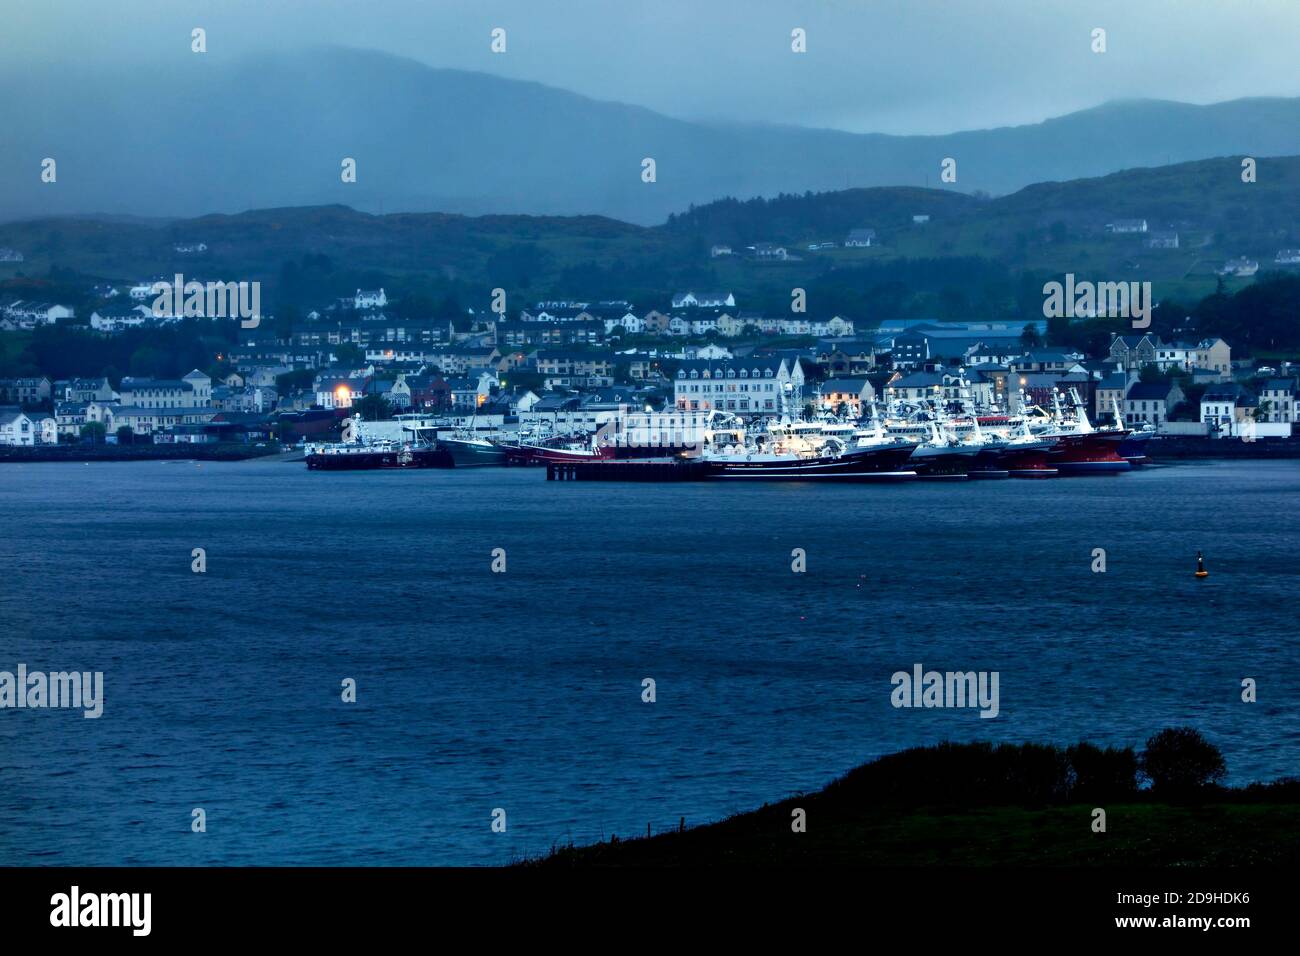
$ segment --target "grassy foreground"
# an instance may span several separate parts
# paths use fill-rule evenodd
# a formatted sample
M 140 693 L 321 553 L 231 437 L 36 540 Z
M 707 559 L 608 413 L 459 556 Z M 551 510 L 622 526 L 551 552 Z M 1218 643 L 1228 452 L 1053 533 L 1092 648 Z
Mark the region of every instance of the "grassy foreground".
M 1030 745 L 975 745 L 951 745 L 907 751 L 862 766 L 824 788 L 715 823 L 647 837 L 608 840 L 591 846 L 554 848 L 547 857 L 523 862 L 529 866 L 809 866 L 818 865 L 931 866 L 1247 866 L 1300 864 L 1300 781 L 1290 780 L 1245 788 L 1197 787 L 1139 789 L 1141 759 L 1130 750 L 1082 752 Z M 1094 807 L 1106 810 L 1106 832 L 1094 832 Z M 796 833 L 792 825 L 797 809 L 805 811 L 806 831 Z

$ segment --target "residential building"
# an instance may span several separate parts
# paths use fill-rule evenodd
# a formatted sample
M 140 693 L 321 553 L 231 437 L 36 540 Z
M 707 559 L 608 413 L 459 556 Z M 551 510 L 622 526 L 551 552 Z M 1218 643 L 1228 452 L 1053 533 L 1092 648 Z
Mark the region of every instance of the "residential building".
M 1146 219 L 1119 219 L 1105 225 L 1106 231 L 1112 234 L 1145 234 L 1148 230 L 1148 224 Z
M 144 326 L 153 318 L 149 307 L 139 304 L 122 303 L 101 306 L 92 311 L 90 318 L 91 329 L 108 334 L 114 334 L 129 328 L 139 328 Z
M 131 377 L 123 378 L 118 390 L 123 405 L 150 409 L 202 408 L 211 406 L 211 378 L 195 368 L 180 380 L 173 380 Z
M 683 410 L 722 410 L 745 415 L 790 413 L 801 407 L 804 376 L 800 361 L 783 358 L 750 356 L 728 360 L 690 360 L 680 363 L 674 382 L 674 406 Z
M 1228 259 L 1218 271 L 1220 275 L 1236 277 L 1247 277 L 1255 275 L 1259 268 L 1258 262 L 1244 257 Z
M 1196 346 L 1193 368 L 1217 373 L 1222 381 L 1229 381 L 1232 376 L 1232 369 L 1231 348 L 1223 339 L 1215 337 L 1203 339 Z
M 36 430 L 32 421 L 24 412 L 15 408 L 0 408 L 0 445 L 17 446 L 33 446 L 36 442 Z
M 736 302 L 733 294 L 729 292 L 703 292 L 697 293 L 689 291 L 682 293 L 677 293 L 672 298 L 672 309 L 676 310 L 688 308 L 736 308 Z
M 1170 382 L 1157 382 L 1145 383 L 1138 381 L 1130 384 L 1126 391 L 1123 404 L 1124 423 L 1129 426 L 1145 424 L 1156 426 L 1167 420 L 1175 407 L 1184 400 L 1184 394 L 1178 384 Z
M 783 246 L 767 242 L 757 243 L 757 244 L 751 248 L 757 258 L 771 260 L 785 260 L 789 257 L 787 249 Z
M 23 377 L 10 379 L 0 379 L 0 404 L 25 406 L 44 403 L 52 398 L 52 385 L 47 377 Z
M 836 413 L 842 413 L 853 419 L 861 418 L 865 407 L 876 399 L 876 392 L 870 381 L 865 378 L 831 378 L 821 384 L 818 395 L 819 404 L 823 409 Z
M 1137 374 L 1133 372 L 1114 372 L 1101 379 L 1095 389 L 1095 403 L 1093 407 L 1093 417 L 1098 420 L 1104 418 L 1114 422 L 1116 417 L 1116 409 L 1120 409 L 1118 413 L 1122 419 L 1126 393 L 1130 385 L 1137 380 Z
M 1292 378 L 1274 378 L 1266 380 L 1259 394 L 1259 409 L 1258 420 L 1266 422 L 1296 424 L 1300 419 L 1297 415 L 1300 405 L 1298 398 L 1297 380 Z
M 1150 233 L 1149 237 L 1144 240 L 1145 247 L 1153 249 L 1178 249 L 1180 244 L 1179 235 L 1177 231 L 1158 231 Z
M 389 302 L 384 289 L 366 290 L 357 289 L 352 301 L 353 308 L 359 311 L 386 307 Z
M 1109 352 L 1110 357 L 1124 369 L 1139 369 L 1146 365 L 1155 363 L 1159 340 L 1156 336 L 1150 335 L 1129 336 L 1113 334 Z
M 1221 434 L 1236 434 L 1240 424 L 1248 418 L 1253 418 L 1253 412 L 1258 404 L 1257 398 L 1237 383 L 1215 384 L 1207 388 L 1202 396 L 1200 406 L 1200 421 L 1210 427 L 1212 433 L 1217 432 Z

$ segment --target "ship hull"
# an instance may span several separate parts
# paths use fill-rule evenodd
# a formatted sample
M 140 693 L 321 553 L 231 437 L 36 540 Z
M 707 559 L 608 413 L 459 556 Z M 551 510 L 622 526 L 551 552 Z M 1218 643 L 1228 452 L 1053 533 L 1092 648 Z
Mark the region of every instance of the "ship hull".
M 557 464 L 608 460 L 614 457 L 606 447 L 596 451 L 522 444 L 501 446 L 507 464 L 513 466 L 543 466 L 549 464 Z
M 908 466 L 912 446 L 852 450 L 840 456 L 803 458 L 768 458 L 761 455 L 706 458 L 707 468 L 706 474 L 708 478 L 748 480 L 815 481 L 899 481 L 914 479 L 917 473 Z
M 1131 464 L 1117 453 L 1122 441 L 1130 434 L 1125 431 L 1115 432 L 1095 432 L 1083 435 L 1072 435 L 1058 436 L 1056 445 L 1048 461 L 1063 475 L 1089 475 L 1122 473 L 1131 469 Z
M 1004 446 L 997 444 L 989 444 L 980 449 L 969 466 L 968 475 L 970 479 L 988 480 L 993 479 L 1005 479 L 1010 477 L 1010 469 L 1005 465 Z
M 1051 478 L 1059 475 L 1059 470 L 1050 463 L 1049 458 L 1050 452 L 1054 445 L 1054 441 L 1046 440 L 1039 442 L 1023 443 L 1016 445 L 1007 445 L 1002 450 L 1000 462 L 1012 478 Z
M 394 450 L 347 453 L 316 453 L 307 455 L 305 460 L 309 470 L 337 471 L 399 469 L 452 468 L 453 463 L 446 451 L 439 448 L 430 448 L 407 451 Z
M 501 466 L 507 463 L 507 456 L 502 447 L 489 442 L 467 441 L 459 439 L 439 439 L 438 446 L 445 449 L 457 468 L 485 466 Z
M 1152 432 L 1134 432 L 1120 442 L 1117 452 L 1119 456 L 1129 462 L 1131 466 L 1139 466 L 1147 463 L 1149 459 L 1146 454 L 1147 443 L 1152 436 Z
M 916 471 L 918 478 L 925 480 L 967 480 L 971 469 L 978 453 L 976 449 L 947 449 L 922 446 L 918 446 L 908 461 L 908 467 Z

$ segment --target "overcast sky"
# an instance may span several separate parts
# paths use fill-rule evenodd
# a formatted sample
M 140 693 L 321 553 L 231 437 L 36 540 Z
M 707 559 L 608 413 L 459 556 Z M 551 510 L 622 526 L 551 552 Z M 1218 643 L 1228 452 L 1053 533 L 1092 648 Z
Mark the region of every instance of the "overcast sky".
M 822 126 L 860 132 L 931 133 L 1033 122 L 1114 99 L 1155 98 L 1207 103 L 1247 96 L 1300 95 L 1300 0 L 472 0 L 4 0 L 0 61 L 8 65 L 115 62 L 149 70 L 153 63 L 188 54 L 191 27 L 206 28 L 210 57 L 236 56 L 267 49 L 339 44 L 393 52 L 435 66 L 476 70 L 544 83 L 593 97 L 641 105 L 680 118 Z M 789 35 L 795 26 L 807 30 L 808 53 L 792 54 Z M 494 26 L 507 30 L 507 53 L 492 54 L 489 35 Z M 1105 28 L 1108 52 L 1092 53 L 1091 31 Z

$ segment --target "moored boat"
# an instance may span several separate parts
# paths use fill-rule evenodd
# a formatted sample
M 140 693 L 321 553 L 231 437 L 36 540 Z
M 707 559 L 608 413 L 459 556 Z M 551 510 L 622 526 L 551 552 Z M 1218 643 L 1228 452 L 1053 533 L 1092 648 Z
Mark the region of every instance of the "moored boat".
M 708 478 L 754 480 L 762 479 L 779 480 L 897 481 L 913 479 L 917 474 L 907 466 L 912 450 L 912 445 L 890 444 L 876 447 L 838 447 L 826 449 L 820 453 L 804 453 L 784 449 L 737 445 L 733 450 L 707 451 L 700 457 L 708 466 Z
M 309 470 L 351 470 L 449 468 L 453 466 L 450 454 L 436 446 L 380 442 L 372 444 L 350 443 L 308 445 L 305 461 Z
M 438 439 L 438 446 L 445 449 L 457 468 L 484 466 L 498 466 L 507 464 L 507 454 L 503 446 L 487 438 L 466 436 L 454 436 Z

